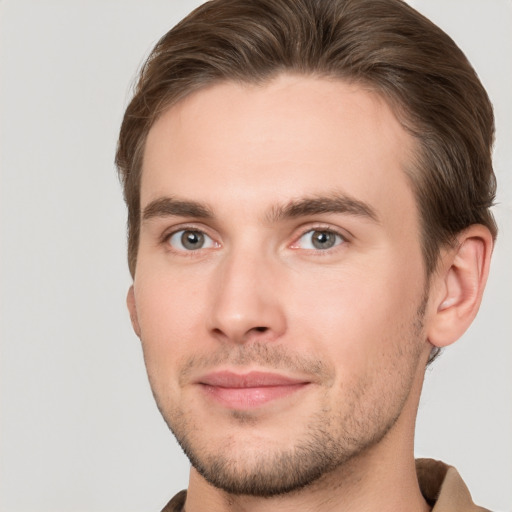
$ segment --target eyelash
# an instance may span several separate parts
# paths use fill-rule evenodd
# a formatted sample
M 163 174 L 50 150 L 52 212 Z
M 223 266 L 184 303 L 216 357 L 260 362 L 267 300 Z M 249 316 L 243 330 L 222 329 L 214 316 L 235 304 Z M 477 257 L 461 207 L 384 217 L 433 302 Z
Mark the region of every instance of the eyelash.
M 330 254 L 334 251 L 339 250 L 343 246 L 349 242 L 349 237 L 341 231 L 325 225 L 313 225 L 302 228 L 299 234 L 293 239 L 295 240 L 290 247 L 296 250 L 301 249 L 298 245 L 300 240 L 309 233 L 313 234 L 314 232 L 331 234 L 340 239 L 340 241 L 335 243 L 333 247 L 322 249 L 302 249 L 310 254 L 315 255 L 322 256 Z
M 321 232 L 332 234 L 342 240 L 331 247 L 324 249 L 302 249 L 311 254 L 316 254 L 320 256 L 330 254 L 349 242 L 349 237 L 341 231 L 325 225 L 309 225 L 309 226 L 301 228 L 299 234 L 294 237 L 294 242 L 287 246 L 295 250 L 301 249 L 298 244 L 301 238 L 310 233 Z M 170 241 L 172 237 L 178 233 L 190 231 L 202 234 L 212 240 L 216 247 L 215 248 L 222 246 L 204 228 L 191 225 L 184 225 L 182 226 L 174 227 L 172 231 L 168 231 L 163 234 L 161 238 L 161 243 L 167 246 L 168 250 L 186 256 L 194 256 L 203 248 L 187 250 L 183 249 L 176 249 L 171 246 Z M 205 249 L 211 249 L 209 247 Z
M 196 226 L 186 225 L 175 227 L 170 231 L 165 232 L 162 236 L 160 242 L 170 251 L 185 256 L 193 256 L 197 254 L 202 248 L 194 250 L 178 249 L 173 248 L 170 243 L 171 238 L 175 235 L 181 232 L 187 232 L 187 231 L 201 234 L 211 239 L 216 246 L 220 246 L 220 244 L 216 241 L 214 237 L 209 234 L 204 228 L 200 228 Z

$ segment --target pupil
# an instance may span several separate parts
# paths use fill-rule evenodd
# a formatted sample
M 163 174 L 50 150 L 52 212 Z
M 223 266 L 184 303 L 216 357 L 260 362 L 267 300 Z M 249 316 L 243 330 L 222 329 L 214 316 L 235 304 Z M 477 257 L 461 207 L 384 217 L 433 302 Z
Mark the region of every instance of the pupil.
M 335 238 L 332 233 L 321 231 L 319 232 L 315 232 L 313 239 L 313 244 L 315 248 L 320 249 L 325 249 L 333 247 L 335 242 Z
M 190 231 L 185 231 L 181 238 L 182 243 L 185 248 L 194 250 L 195 249 L 201 248 L 204 242 L 204 236 L 202 233 Z

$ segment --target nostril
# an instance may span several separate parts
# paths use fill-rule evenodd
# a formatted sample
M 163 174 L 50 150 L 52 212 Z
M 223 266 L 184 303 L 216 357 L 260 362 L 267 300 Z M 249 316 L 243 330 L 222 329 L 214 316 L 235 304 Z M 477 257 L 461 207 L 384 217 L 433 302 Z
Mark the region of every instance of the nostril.
M 268 329 L 268 327 L 255 327 L 254 330 L 258 332 L 266 332 Z

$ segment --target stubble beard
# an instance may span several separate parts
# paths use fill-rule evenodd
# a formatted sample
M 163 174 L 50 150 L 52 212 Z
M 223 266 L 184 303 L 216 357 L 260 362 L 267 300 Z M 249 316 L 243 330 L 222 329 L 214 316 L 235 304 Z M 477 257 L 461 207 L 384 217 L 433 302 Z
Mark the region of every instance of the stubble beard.
M 219 445 L 209 433 L 209 425 L 197 425 L 183 409 L 176 407 L 166 408 L 155 393 L 157 404 L 166 422 L 195 469 L 208 483 L 230 494 L 260 497 L 272 497 L 300 490 L 311 485 L 359 457 L 379 443 L 396 423 L 408 398 L 421 356 L 420 342 L 423 332 L 424 298 L 414 319 L 406 329 L 402 329 L 401 336 L 407 336 L 408 343 L 400 345 L 395 354 L 390 357 L 390 368 L 394 375 L 395 382 L 391 389 L 381 389 L 379 378 L 367 378 L 343 394 L 344 407 L 334 412 L 331 407 L 323 407 L 311 418 L 292 448 L 279 448 L 272 442 L 272 449 L 264 445 L 247 451 L 244 446 L 244 428 L 239 428 L 241 439 L 228 437 Z M 249 346 L 240 346 L 235 356 L 220 353 L 212 357 L 204 358 L 203 363 L 230 361 L 241 364 L 250 361 L 266 364 L 268 368 L 293 367 L 290 356 L 275 347 L 256 343 Z M 233 411 L 232 420 L 250 431 L 251 423 L 257 423 L 257 419 L 249 413 Z M 321 362 L 308 361 L 300 366 L 316 366 L 319 372 L 327 371 Z M 188 363 L 189 368 L 199 363 L 195 358 Z

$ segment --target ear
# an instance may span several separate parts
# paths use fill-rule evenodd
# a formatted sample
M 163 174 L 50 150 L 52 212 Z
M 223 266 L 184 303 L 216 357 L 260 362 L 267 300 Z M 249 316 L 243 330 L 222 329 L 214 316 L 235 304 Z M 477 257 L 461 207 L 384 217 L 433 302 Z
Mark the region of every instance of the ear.
M 127 300 L 127 305 L 129 312 L 132 326 L 136 335 L 140 338 L 141 332 L 137 314 L 135 298 L 134 289 L 133 285 L 128 289 Z
M 493 238 L 487 227 L 480 225 L 472 225 L 458 235 L 455 248 L 441 252 L 437 271 L 432 278 L 431 286 L 433 302 L 430 309 L 431 314 L 427 328 L 427 334 L 429 342 L 436 347 L 444 347 L 458 340 L 471 324 L 478 311 L 487 279 L 493 246 Z

